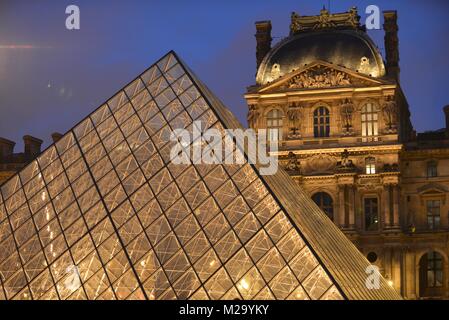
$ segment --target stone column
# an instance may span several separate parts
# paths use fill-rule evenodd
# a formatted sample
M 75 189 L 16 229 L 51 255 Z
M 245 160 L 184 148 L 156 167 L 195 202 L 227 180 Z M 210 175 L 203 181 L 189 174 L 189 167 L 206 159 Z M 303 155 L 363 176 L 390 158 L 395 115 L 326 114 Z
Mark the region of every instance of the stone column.
M 393 227 L 398 229 L 400 228 L 399 205 L 400 198 L 399 197 L 399 185 L 394 185 L 392 186 L 393 190 Z
M 271 21 L 259 21 L 255 23 L 256 27 L 256 36 L 255 34 L 257 44 L 256 51 L 256 56 L 257 68 L 259 67 L 262 61 L 266 54 L 270 51 L 271 47 L 271 40 L 272 42 L 271 32 L 272 28 Z
M 408 249 L 405 253 L 405 265 L 403 269 L 404 270 L 403 277 L 404 275 L 404 280 L 403 284 L 404 288 L 403 293 L 404 291 L 404 298 L 409 299 L 416 299 L 417 297 L 416 293 L 415 270 L 415 253 Z
M 340 228 L 344 228 L 346 226 L 345 211 L 345 185 L 339 185 L 339 201 L 338 220 L 338 224 Z
M 348 226 L 350 230 L 354 230 L 355 228 L 355 194 L 354 196 L 355 191 L 355 187 L 354 185 L 350 185 L 349 187 L 348 185 L 348 193 L 349 213 L 349 226 Z
M 364 214 L 363 216 L 364 207 L 363 209 L 364 204 L 360 194 L 357 191 L 357 189 L 355 189 L 355 207 L 354 211 L 355 219 L 355 229 L 358 230 L 363 230 L 363 220 Z
M 401 248 L 393 248 L 392 263 L 392 279 L 394 283 L 394 287 L 397 291 L 401 293 L 403 291 L 401 290 L 402 286 L 401 271 L 402 265 L 401 261 L 402 255 L 400 249 Z
M 390 210 L 390 185 L 384 185 L 384 188 L 382 194 L 383 214 L 384 212 L 383 219 L 383 229 L 388 229 L 390 226 L 390 219 L 391 215 Z

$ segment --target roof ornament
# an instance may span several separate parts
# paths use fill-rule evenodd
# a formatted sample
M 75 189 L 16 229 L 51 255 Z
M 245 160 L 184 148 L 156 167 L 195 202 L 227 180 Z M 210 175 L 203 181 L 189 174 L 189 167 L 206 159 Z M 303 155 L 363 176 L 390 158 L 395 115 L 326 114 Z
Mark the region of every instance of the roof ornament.
M 348 12 L 331 14 L 324 6 L 319 15 L 313 16 L 300 16 L 298 13 L 294 12 L 291 15 L 290 34 L 295 34 L 304 31 L 324 29 L 334 28 L 339 29 L 362 29 L 360 22 L 360 16 L 358 15 L 358 11 L 356 7 L 351 7 Z

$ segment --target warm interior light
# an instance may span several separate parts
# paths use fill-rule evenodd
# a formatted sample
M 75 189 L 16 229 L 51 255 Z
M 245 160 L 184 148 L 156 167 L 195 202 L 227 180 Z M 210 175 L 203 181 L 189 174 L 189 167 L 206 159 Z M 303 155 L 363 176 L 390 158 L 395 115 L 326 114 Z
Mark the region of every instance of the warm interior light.
M 242 279 L 240 283 L 240 284 L 243 289 L 248 290 L 249 288 L 249 283 L 244 279 Z
M 48 222 L 50 220 L 50 216 L 49 212 L 48 207 L 45 207 L 46 219 Z
M 392 280 L 389 280 L 388 283 L 389 286 L 392 287 L 393 287 L 394 284 Z

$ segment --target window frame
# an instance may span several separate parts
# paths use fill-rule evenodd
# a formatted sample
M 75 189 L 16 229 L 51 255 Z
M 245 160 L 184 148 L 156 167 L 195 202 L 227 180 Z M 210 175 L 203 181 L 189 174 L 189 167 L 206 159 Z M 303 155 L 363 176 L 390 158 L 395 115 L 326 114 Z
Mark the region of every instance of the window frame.
M 438 165 L 436 161 L 435 160 L 431 160 L 426 163 L 426 170 L 427 178 L 433 178 L 438 177 Z
M 363 203 L 364 225 L 364 231 L 369 232 L 374 232 L 379 231 L 380 220 L 379 217 L 379 198 L 376 196 L 367 196 L 363 198 Z M 369 211 L 368 213 L 367 206 L 368 208 L 367 203 L 368 201 L 372 201 L 371 202 L 369 206 Z M 373 223 L 373 222 L 368 223 L 368 219 L 369 220 L 373 221 L 377 219 L 377 222 Z M 375 216 L 373 213 L 373 208 L 375 208 Z M 372 227 L 373 225 L 377 226 L 373 229 Z M 375 203 L 375 205 L 372 204 Z
M 426 289 L 441 288 L 444 286 L 444 258 L 438 251 L 434 251 L 426 253 Z M 429 277 L 429 273 L 433 275 L 432 277 Z
M 361 111 L 361 124 L 362 138 L 362 142 L 374 141 L 378 141 L 379 129 L 379 120 L 378 109 L 375 104 L 371 102 L 367 102 L 362 106 Z
M 330 112 L 329 108 L 323 105 L 319 105 L 314 111 L 313 116 L 313 123 L 314 137 L 317 138 L 329 138 L 330 136 Z
M 282 141 L 283 137 L 283 120 L 284 114 L 282 110 L 278 108 L 274 108 L 269 111 L 266 116 L 267 130 L 267 141 Z
M 369 175 L 373 175 L 377 173 L 376 162 L 376 158 L 372 157 L 369 157 L 365 159 L 365 174 Z
M 440 228 L 441 224 L 441 200 L 437 199 L 428 199 L 425 204 L 426 206 L 426 216 L 427 226 L 428 230 L 437 230 Z M 438 205 L 434 204 L 438 203 Z M 428 205 L 431 204 L 431 206 Z
M 317 192 L 312 195 L 312 199 L 317 206 L 333 221 L 334 221 L 334 201 L 331 195 L 328 193 L 324 191 L 320 191 L 318 192 Z M 330 204 L 325 201 L 326 200 L 330 200 Z

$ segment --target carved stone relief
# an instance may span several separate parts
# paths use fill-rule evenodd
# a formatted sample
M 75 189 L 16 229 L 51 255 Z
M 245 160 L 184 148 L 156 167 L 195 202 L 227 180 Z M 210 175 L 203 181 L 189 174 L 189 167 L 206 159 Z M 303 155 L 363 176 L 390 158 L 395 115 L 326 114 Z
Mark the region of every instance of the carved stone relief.
M 290 79 L 284 87 L 289 89 L 296 88 L 320 88 L 342 86 L 347 86 L 352 84 L 351 80 L 348 75 L 342 72 L 336 70 L 321 66 L 317 66 L 317 67 L 306 71 L 299 74 Z
M 351 100 L 350 99 L 346 99 L 341 103 L 340 107 L 340 111 L 342 122 L 343 135 L 349 135 L 353 133 L 353 120 L 354 106 Z
M 387 97 L 384 103 L 382 108 L 382 112 L 385 124 L 385 129 L 387 133 L 393 133 L 397 132 L 398 121 L 399 113 L 399 109 L 396 102 L 394 101 L 394 97 L 392 96 L 388 96 L 390 97 Z
M 288 138 L 293 139 L 298 138 L 302 135 L 300 135 L 301 113 L 301 108 L 298 103 L 293 103 L 288 107 L 287 116 L 288 114 L 289 127 L 289 131 Z
M 300 162 L 298 161 L 297 157 L 293 152 L 289 152 L 288 157 L 288 161 L 285 167 L 286 171 L 292 174 L 300 174 L 301 170 Z
M 249 105 L 249 111 L 247 116 L 248 126 L 250 128 L 257 128 L 257 120 L 259 116 L 260 115 L 256 105 Z
M 304 173 L 311 174 L 333 174 L 338 158 L 334 156 L 330 155 L 322 154 L 316 154 L 309 157 L 302 161 L 302 168 Z

